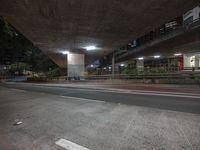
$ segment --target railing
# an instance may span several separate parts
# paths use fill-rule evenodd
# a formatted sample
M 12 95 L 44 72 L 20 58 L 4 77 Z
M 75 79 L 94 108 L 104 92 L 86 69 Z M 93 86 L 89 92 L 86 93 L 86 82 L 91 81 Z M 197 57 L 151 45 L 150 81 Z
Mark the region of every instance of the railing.
M 127 80 L 136 82 L 153 83 L 170 83 L 177 84 L 175 83 L 184 84 L 196 84 L 200 85 L 200 72 L 188 72 L 186 73 L 161 73 L 147 74 L 143 73 L 139 74 L 116 74 L 113 76 L 112 74 L 106 75 L 89 75 L 84 78 L 87 80 L 113 80 L 111 79 L 120 80 Z
M 143 43 L 139 46 L 131 49 L 132 50 L 129 50 L 125 53 L 121 55 L 117 56 L 116 55 L 116 60 L 119 60 L 135 52 L 137 52 L 148 47 L 150 47 L 163 41 L 165 41 L 172 38 L 182 34 L 183 33 L 184 33 L 190 30 L 200 27 L 200 18 L 197 19 L 192 21 L 187 23 L 188 24 L 184 24 L 184 23 L 180 26 L 178 26 L 175 28 L 171 30 L 169 30 L 164 33 L 160 35 L 158 35 L 151 40 L 149 40 Z
M 58 77 L 45 77 L 31 78 L 27 78 L 27 81 L 32 82 L 62 82 L 66 81 L 71 82 L 77 81 L 79 82 L 80 80 L 84 82 L 93 80 L 99 82 L 111 80 L 115 80 L 113 82 L 116 80 L 125 81 L 133 83 L 154 83 L 173 84 L 196 84 L 200 86 L 200 71 L 195 71 L 197 72 L 188 71 L 190 72 L 171 73 L 147 73 L 129 74 L 119 74 L 111 75 L 113 74 L 101 75 L 88 75 L 84 77 L 76 77 L 67 78 L 66 76 Z M 16 82 L 14 77 L 10 79 L 7 79 L 7 81 L 12 81 Z

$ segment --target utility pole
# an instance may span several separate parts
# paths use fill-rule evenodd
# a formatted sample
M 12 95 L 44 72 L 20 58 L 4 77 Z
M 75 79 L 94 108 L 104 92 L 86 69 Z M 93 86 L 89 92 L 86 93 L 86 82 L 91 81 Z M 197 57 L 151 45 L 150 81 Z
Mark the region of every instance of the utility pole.
M 68 54 L 66 54 L 66 79 L 68 82 Z
M 116 78 L 115 77 L 115 51 L 113 52 L 112 61 L 112 79 Z

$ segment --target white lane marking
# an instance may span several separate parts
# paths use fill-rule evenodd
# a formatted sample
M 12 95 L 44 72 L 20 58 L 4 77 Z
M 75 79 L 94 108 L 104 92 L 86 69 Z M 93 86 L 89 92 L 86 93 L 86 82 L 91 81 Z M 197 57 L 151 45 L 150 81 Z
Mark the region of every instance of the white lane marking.
M 167 94 L 152 93 L 138 92 L 129 92 L 131 93 L 127 92 L 123 92 L 123 93 L 137 95 L 142 95 L 157 96 L 172 97 L 187 98 L 200 99 L 200 96 L 185 95 L 181 95 Z M 96 101 L 101 101 L 99 100 L 88 99 L 75 97 L 68 96 L 62 96 L 60 97 L 74 98 L 80 100 Z M 105 92 L 109 93 L 112 91 L 106 91 Z M 103 102 L 105 102 L 104 100 Z
M 173 92 L 158 91 L 153 91 L 139 90 L 122 90 L 118 89 L 115 91 L 124 92 L 130 93 L 133 92 L 139 92 L 152 93 L 167 94 L 182 95 L 186 95 L 186 94 L 194 96 L 200 96 L 200 94 L 192 93 L 187 93 Z M 113 91 L 116 89 L 112 89 Z
M 194 96 L 199 96 L 200 99 L 200 94 L 188 93 L 171 92 L 166 92 L 162 91 L 164 92 L 157 91 L 153 91 L 139 90 L 130 90 L 114 89 L 106 89 L 108 90 L 102 89 L 91 89 L 93 91 L 106 92 L 120 93 L 135 94 L 136 92 L 139 93 L 148 93 L 153 94 L 151 93 L 155 94 L 153 93 L 160 94 L 166 94 L 175 95 L 179 95 Z M 87 89 L 87 90 L 91 90 L 89 89 Z
M 137 95 L 143 95 L 160 96 L 172 97 L 189 98 L 200 99 L 200 94 L 188 93 L 183 93 L 171 92 L 167 92 L 153 91 L 137 90 L 129 90 L 117 89 L 109 88 L 106 90 L 102 88 L 103 89 L 96 89 L 84 88 L 82 89 L 78 89 L 81 90 L 89 90 L 102 92 L 113 93 L 123 93 Z M 65 86 L 61 87 L 55 86 L 44 85 L 42 86 L 51 87 L 55 87 L 62 88 Z M 68 86 L 67 88 L 69 88 Z M 79 88 L 81 88 L 80 86 Z M 88 100 L 87 98 L 86 100 Z M 187 94 L 189 95 L 186 95 Z
M 138 92 L 151 93 L 166 94 L 177 95 L 184 95 L 188 96 L 188 95 L 192 96 L 190 95 L 195 96 L 200 96 L 200 94 L 194 93 L 189 93 L 173 92 L 158 91 L 154 91 L 140 90 L 128 90 L 113 88 L 101 88 L 93 89 L 89 87 L 85 87 L 81 86 L 77 87 L 78 86 L 70 86 L 60 85 L 56 85 L 40 84 L 34 84 L 32 85 L 41 86 L 51 87 L 64 88 L 77 88 L 79 90 L 90 90 L 94 91 L 107 92 L 126 93 L 130 94 L 134 92 Z M 24 83 L 20 83 L 20 84 L 24 84 Z M 28 83 L 26 83 L 26 84 L 30 84 Z M 189 94 L 187 95 L 185 94 Z
M 200 94 L 194 93 L 188 93 L 172 92 L 158 91 L 154 91 L 138 90 L 130 90 L 116 89 L 112 88 L 102 89 L 104 88 L 95 89 L 79 87 L 77 89 L 81 91 L 93 91 L 109 93 L 120 93 L 131 94 L 146 95 L 159 96 L 177 97 L 190 98 L 200 98 Z M 69 88 L 71 87 L 66 87 L 62 86 L 64 87 L 53 86 L 53 87 L 64 88 Z M 49 86 L 48 86 L 46 87 L 51 87 Z
M 91 99 L 81 98 L 76 97 L 68 96 L 61 95 L 60 97 L 65 98 L 70 98 L 78 100 L 81 100 L 90 101 L 100 102 L 107 103 L 104 101 Z
M 88 148 L 84 147 L 72 142 L 61 138 L 61 139 L 58 140 L 54 143 L 57 145 L 65 149 L 70 150 L 90 150 Z
M 99 90 L 96 89 L 91 91 L 95 91 L 109 93 L 123 93 L 127 94 L 140 95 L 144 95 L 159 96 L 174 97 L 190 98 L 193 98 L 200 99 L 200 95 L 198 94 L 183 93 L 167 92 L 151 91 L 135 90 L 117 90 L 119 89 L 109 90 L 108 88 L 107 92 L 105 89 L 100 90 Z M 185 94 L 189 94 L 190 95 L 185 95 Z
M 19 89 L 11 88 L 11 90 L 21 92 L 25 92 L 27 91 Z
M 200 99 L 200 96 L 185 95 L 178 95 L 171 93 L 171 94 L 157 93 L 152 93 L 138 92 L 129 92 L 131 93 L 127 92 L 124 92 L 124 93 L 136 95 L 143 95 L 158 96 L 173 97 L 188 98 Z

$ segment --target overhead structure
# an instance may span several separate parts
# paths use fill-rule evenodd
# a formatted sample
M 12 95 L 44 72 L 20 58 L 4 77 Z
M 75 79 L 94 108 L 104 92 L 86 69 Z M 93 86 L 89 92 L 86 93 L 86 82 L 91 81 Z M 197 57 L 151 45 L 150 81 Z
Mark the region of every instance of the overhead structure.
M 62 51 L 69 51 L 72 53 L 79 53 L 85 55 L 85 63 L 88 64 L 118 48 L 133 39 L 177 16 L 181 15 L 190 9 L 197 5 L 198 0 L 174 0 L 172 1 L 166 0 L 89 0 L 22 0 L 18 1 L 14 0 L 1 0 L 0 11 L 0 15 L 6 18 L 6 20 L 10 23 L 30 40 L 62 68 L 66 68 L 66 57 L 62 55 Z

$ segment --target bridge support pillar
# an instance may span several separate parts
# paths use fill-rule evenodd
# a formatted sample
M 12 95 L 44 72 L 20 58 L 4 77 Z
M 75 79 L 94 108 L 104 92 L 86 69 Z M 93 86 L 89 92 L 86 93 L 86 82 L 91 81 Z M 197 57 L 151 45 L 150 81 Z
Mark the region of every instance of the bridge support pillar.
M 116 78 L 115 77 L 115 53 L 113 51 L 112 62 L 112 79 Z
M 75 54 L 71 53 L 67 55 L 67 74 L 69 78 L 75 78 L 73 79 L 79 78 L 79 79 L 84 77 L 85 69 L 85 58 L 84 54 Z

